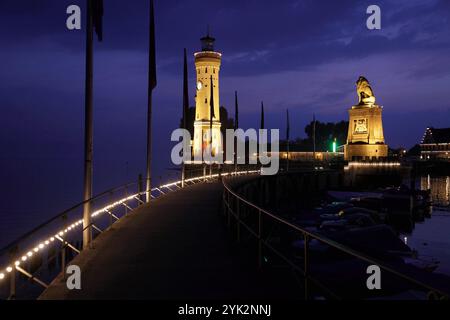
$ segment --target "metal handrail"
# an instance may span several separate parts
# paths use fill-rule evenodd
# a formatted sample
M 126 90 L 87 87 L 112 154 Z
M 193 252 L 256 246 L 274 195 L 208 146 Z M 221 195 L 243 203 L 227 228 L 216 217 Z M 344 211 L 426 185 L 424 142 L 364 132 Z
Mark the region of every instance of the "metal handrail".
M 313 232 L 309 231 L 294 224 L 260 207 L 249 201 L 233 191 L 229 184 L 223 178 L 224 193 L 227 192 L 233 196 L 234 198 L 259 212 L 259 217 L 262 214 L 290 228 L 303 234 L 305 238 L 305 253 L 308 248 L 308 238 L 313 238 L 342 252 L 369 263 L 377 266 L 384 270 L 401 278 L 418 286 L 439 294 L 440 296 L 448 298 L 450 295 L 449 293 L 417 280 L 396 270 L 392 267 L 380 261 L 365 254 L 350 248 L 335 241 Z M 251 234 L 257 237 L 261 242 L 278 255 L 282 254 L 262 240 L 261 235 L 256 231 L 252 230 Z M 246 228 L 250 228 L 247 224 L 240 219 L 238 215 L 234 214 L 238 224 L 243 224 Z M 229 209 L 231 209 L 230 200 L 224 196 L 223 199 Z M 304 275 L 310 277 L 310 275 L 306 274 L 306 267 L 305 265 Z M 313 279 L 319 283 L 317 280 Z
M 95 201 L 104 196 L 119 190 L 124 189 L 130 186 L 137 184 L 137 182 L 130 182 L 121 186 L 117 186 L 106 191 L 100 193 L 96 195 L 89 199 L 79 203 L 65 210 L 44 222 L 18 238 L 1 249 L 0 250 L 0 256 L 6 252 L 13 248 L 19 243 L 27 239 L 32 235 L 43 228 L 47 226 L 56 220 L 61 218 L 68 213 L 80 207 L 89 202 Z
M 70 222 L 67 221 L 67 215 L 82 207 L 86 202 L 95 202 L 107 195 L 123 190 L 127 195 L 123 198 L 109 203 L 98 210 L 91 212 L 91 216 L 95 217 L 102 213 L 106 213 L 110 218 L 109 223 L 109 227 L 114 223 L 127 214 L 117 217 L 111 210 L 122 205 L 128 210 L 133 209 L 126 203 L 130 201 L 136 201 L 137 207 L 145 202 L 140 198 L 146 195 L 147 191 L 142 189 L 143 178 L 136 182 L 132 182 L 112 188 L 106 191 L 102 192 L 87 200 L 79 203 L 65 210 L 21 236 L 0 250 L 0 257 L 10 254 L 8 267 L 0 265 L 0 286 L 5 278 L 9 275 L 10 281 L 10 298 L 15 298 L 16 294 L 16 271 L 45 288 L 48 286 L 45 282 L 35 276 L 38 271 L 30 272 L 20 265 L 49 245 L 49 247 L 54 243 L 61 242 L 60 253 L 61 251 L 61 270 L 64 270 L 66 265 L 66 248 L 70 249 L 76 254 L 81 253 L 70 241 L 65 235 L 82 224 L 82 219 L 78 218 L 74 221 Z M 41 235 L 33 249 L 32 245 L 26 244 L 27 250 L 21 250 L 23 254 L 18 254 L 16 249 L 25 242 L 31 239 L 32 236 L 50 226 L 59 219 L 62 219 L 63 226 L 54 229 L 60 229 L 57 233 L 52 232 L 46 235 Z M 218 178 L 222 176 L 248 174 L 256 171 L 244 171 L 240 172 L 227 172 L 198 176 L 184 180 L 185 186 L 207 181 Z M 150 194 L 152 199 L 161 197 L 167 194 L 181 189 L 182 181 L 180 180 L 174 182 L 161 185 L 151 189 Z M 89 227 L 101 233 L 104 232 L 91 221 L 91 225 L 80 229 L 83 231 Z M 138 191 L 134 193 L 128 194 L 128 188 L 137 185 Z M 55 255 L 47 259 L 54 259 Z M 152 196 L 152 192 L 157 193 Z M 11 254 L 14 250 L 14 255 Z

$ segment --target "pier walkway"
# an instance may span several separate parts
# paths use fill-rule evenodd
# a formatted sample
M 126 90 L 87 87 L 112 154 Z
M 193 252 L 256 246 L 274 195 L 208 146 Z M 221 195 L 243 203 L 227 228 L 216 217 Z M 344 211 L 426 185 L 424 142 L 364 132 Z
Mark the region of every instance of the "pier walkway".
M 176 299 L 277 298 L 291 297 L 294 290 L 301 291 L 291 274 L 285 272 L 273 277 L 258 271 L 256 261 L 240 250 L 228 232 L 224 219 L 220 214 L 221 198 L 223 187 L 221 182 L 215 182 L 198 184 L 170 193 L 136 209 L 133 213 L 118 222 L 94 240 L 92 249 L 85 250 L 70 263 L 80 266 L 82 273 L 81 290 L 68 290 L 61 274 L 54 280 L 46 291 L 41 295 L 40 299 Z M 252 177 L 241 177 L 232 179 L 235 183 Z

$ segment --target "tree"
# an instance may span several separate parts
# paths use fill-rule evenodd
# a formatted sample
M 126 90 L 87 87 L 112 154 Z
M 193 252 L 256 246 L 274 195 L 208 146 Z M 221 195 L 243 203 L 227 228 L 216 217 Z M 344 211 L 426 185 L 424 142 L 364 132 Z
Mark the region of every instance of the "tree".
M 410 156 L 419 156 L 421 153 L 421 149 L 419 144 L 417 144 L 412 147 L 412 148 L 408 150 L 407 155 Z
M 316 120 L 315 137 L 316 135 L 316 149 L 319 151 L 324 151 L 329 150 L 332 143 L 335 139 L 338 146 L 346 143 L 347 136 L 348 130 L 348 121 L 342 121 L 335 123 L 330 122 L 326 123 L 321 122 Z M 313 129 L 314 123 L 312 120 L 305 128 L 305 132 L 307 135 L 307 143 L 312 149 L 313 141 Z

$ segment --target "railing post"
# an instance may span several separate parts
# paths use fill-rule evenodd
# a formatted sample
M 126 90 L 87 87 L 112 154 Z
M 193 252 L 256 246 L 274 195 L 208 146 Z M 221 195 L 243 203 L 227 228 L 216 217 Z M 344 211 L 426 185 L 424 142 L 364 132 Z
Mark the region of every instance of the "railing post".
M 261 210 L 258 210 L 258 265 L 259 269 L 261 269 L 263 265 L 263 256 L 262 247 L 263 234 L 262 226 L 263 228 L 262 221 L 262 215 Z
M 309 238 L 307 234 L 304 234 L 304 276 L 306 277 L 308 274 L 309 270 Z
M 83 208 L 83 249 L 86 249 L 91 247 L 92 235 L 92 231 L 91 210 L 91 206 L 92 204 L 90 198 L 87 203 L 84 204 Z
M 13 265 L 12 268 L 12 269 L 9 275 L 10 277 L 10 291 L 8 300 L 15 300 L 16 296 L 16 272 L 15 265 Z M 10 261 L 13 261 L 13 264 L 17 257 L 17 247 L 14 247 L 10 252 Z
M 66 265 L 66 249 L 65 240 L 66 239 L 62 238 L 63 241 L 61 245 L 61 270 L 63 274 L 63 279 L 66 279 L 66 271 L 65 273 Z
M 226 202 L 225 198 L 226 190 L 224 187 L 222 195 L 222 215 L 224 215 L 225 217 L 226 213 L 226 205 L 225 200 Z
M 61 237 L 61 241 L 62 239 L 61 246 L 61 270 L 63 275 L 63 279 L 66 279 L 66 241 L 64 237 L 62 235 Z M 64 228 L 66 225 L 67 217 L 65 214 L 62 218 Z
M 183 158 L 183 160 L 181 174 L 181 188 L 184 188 L 185 186 L 185 163 Z
M 230 209 L 230 193 L 228 189 L 227 192 L 227 226 L 230 227 L 231 219 L 230 214 L 231 216 Z
M 125 198 L 128 198 L 128 185 L 125 185 Z M 127 215 L 128 211 L 128 209 L 126 205 L 127 205 L 126 201 L 124 202 L 125 206 L 124 204 L 125 211 L 125 215 Z
M 109 215 L 110 220 L 109 223 L 109 227 L 111 227 L 113 223 L 112 209 L 112 207 L 109 211 L 108 209 L 107 211 Z M 110 193 L 111 199 L 111 204 L 113 201 L 113 192 Z
M 10 289 L 9 300 L 15 300 L 16 296 L 16 270 L 14 267 L 10 274 Z
M 236 213 L 237 231 L 237 241 L 239 244 L 240 240 L 240 224 L 241 226 L 240 217 L 240 203 L 239 198 L 236 198 Z
M 308 300 L 309 296 L 309 283 L 308 279 L 309 269 L 309 238 L 307 234 L 304 234 L 304 296 L 305 300 Z
M 139 174 L 138 177 L 138 198 L 143 202 L 144 202 L 142 193 L 143 191 L 143 181 L 142 174 Z M 138 201 L 138 206 L 140 206 L 141 202 Z

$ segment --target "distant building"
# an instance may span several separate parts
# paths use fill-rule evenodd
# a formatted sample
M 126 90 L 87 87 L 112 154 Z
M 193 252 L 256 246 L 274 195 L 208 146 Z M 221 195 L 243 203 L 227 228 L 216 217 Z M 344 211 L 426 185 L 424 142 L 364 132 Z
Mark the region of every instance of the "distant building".
M 323 152 L 319 151 L 315 152 L 309 151 L 311 152 L 288 151 L 290 152 L 284 151 L 278 152 L 280 160 L 286 160 L 289 155 L 289 161 L 326 161 L 324 162 L 331 161 L 340 161 L 344 159 L 344 154 L 339 152 Z M 269 155 L 275 155 L 275 152 L 270 152 Z
M 402 158 L 406 156 L 408 151 L 405 148 L 401 147 L 399 148 L 394 149 L 389 148 L 388 153 L 389 158 L 393 158 L 398 159 Z
M 421 159 L 426 160 L 435 159 L 450 160 L 450 128 L 442 128 L 438 129 L 436 128 L 430 127 L 426 129 L 420 145 L 421 155 Z
M 281 141 L 279 147 L 279 152 L 278 152 L 280 160 L 286 160 L 289 156 L 289 161 L 299 162 L 306 161 L 340 161 L 344 159 L 343 147 L 335 152 L 330 151 L 316 150 L 316 152 L 312 151 L 309 145 L 304 144 L 295 142 L 290 142 L 289 149 L 289 153 L 287 150 L 287 146 L 286 141 Z M 270 155 L 275 155 L 275 152 L 270 152 Z

